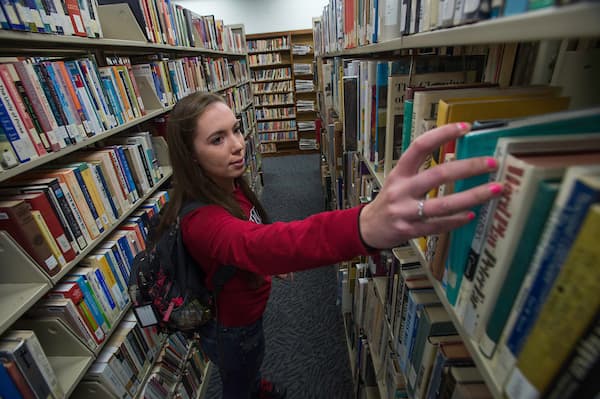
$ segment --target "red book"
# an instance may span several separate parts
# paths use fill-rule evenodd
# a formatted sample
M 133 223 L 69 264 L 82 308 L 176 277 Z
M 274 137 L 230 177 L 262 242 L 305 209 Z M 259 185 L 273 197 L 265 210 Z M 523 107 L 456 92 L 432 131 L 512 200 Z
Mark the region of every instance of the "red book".
M 19 116 L 25 127 L 38 155 L 45 155 L 47 152 L 36 129 L 30 116 L 27 112 L 25 107 L 16 87 L 12 76 L 6 64 L 0 64 L 0 75 L 17 110 Z
M 105 338 L 104 332 L 100 326 L 96 322 L 83 298 L 83 294 L 78 284 L 74 282 L 65 282 L 54 286 L 50 292 L 45 296 L 49 298 L 63 298 L 70 299 L 75 305 L 87 328 L 90 330 L 95 341 L 99 344 L 103 342 Z
M 139 226 L 137 223 L 129 222 L 131 223 L 125 223 L 119 226 L 119 230 L 129 230 L 134 232 L 138 240 L 140 245 L 140 249 L 143 250 L 145 249 L 145 241 Z
M 79 6 L 77 0 L 65 0 L 65 4 L 74 30 L 74 35 L 80 36 L 87 37 L 87 34 L 85 30 L 85 27 Z
M 48 227 L 66 261 L 69 262 L 76 258 L 76 254 L 66 236 L 63 228 L 56 214 L 44 192 L 40 192 L 36 193 L 33 193 L 14 195 L 9 199 L 24 200 L 30 205 L 33 210 L 37 210 L 41 212 Z
M 57 274 L 60 269 L 60 265 L 43 237 L 42 233 L 37 225 L 30 212 L 31 208 L 29 204 L 22 200 L 0 200 L 0 230 L 6 230 L 13 238 L 33 259 L 39 266 L 51 276 Z

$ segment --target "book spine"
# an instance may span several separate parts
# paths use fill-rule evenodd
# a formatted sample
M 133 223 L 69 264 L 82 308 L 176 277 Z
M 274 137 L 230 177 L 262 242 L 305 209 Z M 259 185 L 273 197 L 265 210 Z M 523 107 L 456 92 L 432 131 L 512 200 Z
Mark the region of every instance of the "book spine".
M 38 156 L 48 154 L 37 131 L 34 126 L 30 116 L 26 111 L 25 107 L 16 87 L 13 79 L 6 64 L 0 64 L 0 76 L 11 98 L 16 110 L 16 118 L 18 119 L 18 123 L 22 124 L 25 131 L 31 141 Z
M 58 183 L 58 187 L 54 187 L 54 191 L 61 206 L 61 208 L 64 212 L 73 232 L 80 250 L 82 250 L 87 247 L 88 243 L 92 243 L 92 239 L 88 232 L 80 212 L 66 183 Z
M 73 280 L 79 287 L 83 295 L 83 299 L 85 304 L 89 310 L 95 321 L 106 334 L 110 329 L 111 325 L 109 321 L 105 318 L 103 313 L 100 308 L 100 306 L 93 292 L 90 287 L 90 283 L 89 283 L 84 275 L 79 275 L 76 268 L 75 270 L 75 274 L 72 274 Z
M 113 223 L 119 219 L 120 213 L 120 209 L 117 208 L 117 203 L 104 176 L 100 162 L 99 164 L 90 163 L 89 166 L 91 169 L 92 173 L 96 186 L 100 189 L 100 193 L 99 193 L 105 209 L 110 209 L 110 212 L 108 212 L 109 219 L 109 223 Z
M 72 168 L 68 168 L 68 173 L 65 174 L 69 187 L 72 193 L 77 199 L 77 204 L 81 211 L 83 216 L 88 218 L 86 225 L 91 231 L 92 236 L 96 238 L 105 230 L 97 210 L 91 198 L 90 194 L 78 168 L 74 167 Z
M 96 180 L 93 175 L 90 164 L 86 162 L 82 162 L 75 166 L 76 173 L 79 172 L 88 191 L 93 204 L 96 208 L 100 221 L 105 229 L 109 227 L 111 223 L 108 216 L 106 208 L 99 192 L 100 188 L 96 183 Z
M 0 124 L 4 130 L 7 138 L 10 142 L 13 149 L 18 158 L 21 163 L 27 162 L 38 157 L 37 152 L 26 131 L 24 126 L 20 120 L 14 104 L 6 87 L 0 78 Z
M 86 302 L 82 300 L 77 306 L 80 313 L 82 317 L 85 321 L 87 326 L 90 330 L 94 339 L 99 344 L 104 341 L 106 336 L 104 331 L 100 325 L 99 326 L 89 307 Z
M 597 266 L 600 258 L 600 248 L 597 244 L 597 238 L 600 233 L 600 204 L 590 207 L 588 212 L 549 294 L 528 336 L 518 357 L 517 366 L 507 384 L 506 391 L 511 398 L 521 397 L 522 392 L 541 395 L 548 387 L 580 337 L 594 320 L 600 308 L 600 298 L 598 294 L 600 287 L 600 270 Z M 581 302 L 587 304 L 582 307 Z
M 520 317 L 514 327 L 507 344 L 514 354 L 520 353 L 525 339 L 536 319 L 530 316 L 537 314 L 546 297 L 575 238 L 576 233 L 592 203 L 598 200 L 600 193 L 600 189 L 591 187 L 578 180 L 573 184 L 573 189 L 563 209 L 558 212 L 552 212 L 551 219 L 556 218 L 556 224 L 548 240 L 548 245 L 538 248 L 533 263 L 539 263 L 535 277 L 520 313 Z
M 76 95 L 70 81 L 64 72 L 63 72 L 64 62 L 58 61 L 54 62 L 46 62 L 46 68 L 58 93 L 61 93 L 62 97 L 60 99 L 67 108 L 68 112 L 66 114 L 72 123 L 77 127 L 78 141 L 79 142 L 92 135 L 92 132 L 88 125 Z
M 487 322 L 486 331 L 479 343 L 480 350 L 487 358 L 492 358 L 516 297 L 527 272 L 547 219 L 559 189 L 558 182 L 541 182 L 538 192 L 533 201 L 534 206 L 529 214 L 521 236 L 529 239 L 520 241 L 515 251 L 510 267 L 507 272 L 507 278 L 500 291 L 495 306 L 491 312 Z
M 50 231 L 42 215 L 39 211 L 35 210 L 31 210 L 31 214 L 35 222 L 39 229 L 44 240 L 50 249 L 52 254 L 57 261 L 60 266 L 64 267 L 67 263 L 53 236 Z
M 114 148 L 118 159 L 120 165 L 121 165 L 127 186 L 128 191 L 130 192 L 133 198 L 133 202 L 138 201 L 139 197 L 133 177 L 132 173 L 122 146 L 117 146 Z
M 30 66 L 37 77 L 40 84 L 40 87 L 46 97 L 50 110 L 56 121 L 57 125 L 57 132 L 61 148 L 65 148 L 67 146 L 75 143 L 74 133 L 68 122 L 65 114 L 59 101 L 58 96 L 54 88 L 49 81 L 49 77 L 44 67 L 38 64 L 34 64 Z
M 31 334 L 23 338 L 26 346 L 32 357 L 39 368 L 41 374 L 52 393 L 56 398 L 64 396 L 63 390 L 60 386 L 53 369 L 36 335 L 32 332 Z M 7 336 L 11 336 L 10 330 Z
M 52 397 L 51 391 L 42 374 L 38 365 L 34 359 L 35 358 L 22 340 L 22 344 L 18 346 L 13 353 L 4 353 L 0 351 L 0 355 L 4 355 L 15 362 L 17 364 L 18 368 L 37 398 L 43 398 Z

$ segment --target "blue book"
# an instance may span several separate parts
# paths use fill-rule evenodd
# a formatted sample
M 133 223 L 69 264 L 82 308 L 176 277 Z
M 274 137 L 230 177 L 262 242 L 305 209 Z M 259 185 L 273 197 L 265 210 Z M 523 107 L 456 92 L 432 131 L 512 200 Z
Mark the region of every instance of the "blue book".
M 135 256 L 132 251 L 129 245 L 126 235 L 121 235 L 121 236 L 117 238 L 117 242 L 121 251 L 125 254 L 125 258 L 127 261 L 129 266 L 129 270 L 131 270 L 131 266 L 133 265 L 133 260 Z
M 2 100 L 0 100 L 0 126 L 3 134 L 10 143 L 16 156 L 21 163 L 27 162 L 31 160 L 31 152 L 33 149 L 25 139 L 21 138 L 14 125 L 9 114 L 9 113 Z M 4 95 L 9 96 L 7 92 L 5 93 L 0 93 L 3 97 Z M 0 84 L 0 91 L 5 88 Z
M 432 289 L 424 289 L 422 290 L 410 290 L 408 294 L 406 317 L 402 333 L 402 353 L 398 353 L 399 357 L 400 366 L 404 374 L 408 375 L 408 368 L 410 361 L 410 357 L 413 350 L 417 332 L 420 313 L 425 306 L 440 306 L 439 298 Z
M 122 166 L 129 192 L 132 193 L 134 201 L 138 201 L 139 197 L 133 176 L 122 145 L 117 145 L 112 147 L 116 150 L 116 154 L 118 155 L 118 159 L 121 166 Z
M 372 150 L 377 156 L 373 159 L 377 161 L 375 165 L 376 170 L 380 170 L 379 164 L 383 165 L 382 163 L 385 152 L 386 119 L 387 117 L 387 95 L 389 70 L 387 61 L 379 61 L 377 64 L 375 98 L 376 101 L 375 106 L 376 111 L 375 124 L 375 141 Z
M 107 286 L 106 281 L 102 272 L 99 268 L 95 268 L 94 273 L 104 296 L 106 298 L 109 305 L 111 309 L 115 310 L 117 307 L 116 303 L 112 295 L 110 288 Z
M 515 356 L 519 354 L 531 329 L 537 318 L 541 307 L 545 301 L 576 237 L 590 206 L 600 201 L 600 164 L 588 169 L 584 167 L 572 167 L 567 170 L 549 219 L 546 230 L 530 267 L 535 273 L 535 277 L 529 289 L 518 318 L 507 341 L 507 347 Z M 595 174 L 592 178 L 586 177 Z
M 123 259 L 124 255 L 122 254 L 116 241 L 106 241 L 101 244 L 101 249 L 107 249 L 111 251 L 116 262 L 116 266 L 121 275 L 122 275 L 125 282 L 128 283 L 129 279 L 129 268 Z M 126 291 L 128 287 L 124 287 Z
M 97 178 L 101 185 L 100 189 L 101 189 L 108 201 L 114 218 L 116 220 L 118 220 L 120 215 L 114 201 L 114 199 L 109 189 L 107 182 L 100 166 L 100 164 L 97 165 L 90 163 L 91 168 L 93 173 L 97 176 Z
M 3 399 L 22 399 L 22 396 L 19 392 L 15 384 L 9 375 L 4 365 L 0 363 L 0 389 L 1 395 Z
M 129 296 L 127 290 L 127 281 L 121 272 L 116 262 L 113 251 L 109 248 L 110 249 L 102 249 L 97 253 L 104 256 L 114 277 L 116 283 L 121 294 L 122 301 L 120 301 L 119 305 L 123 310 L 125 305 L 129 302 Z
M 76 142 L 82 141 L 82 133 L 76 130 L 80 124 L 71 107 L 67 98 L 70 94 L 64 91 L 58 77 L 57 77 L 51 62 L 43 62 L 41 65 L 42 70 L 48 75 L 48 84 L 52 85 L 53 89 L 56 93 L 56 97 L 60 104 L 60 107 L 65 117 L 66 124 L 72 126 L 69 130 L 72 139 Z
M 107 95 L 108 103 L 112 109 L 112 113 L 117 120 L 118 124 L 124 124 L 125 120 L 123 116 L 123 112 L 117 97 L 115 89 L 111 79 L 107 77 L 102 77 L 101 80 L 104 86 L 105 91 Z
M 15 1 L 13 0 L 0 0 L 0 4 L 5 15 L 7 19 L 7 22 L 11 30 L 19 30 L 26 31 L 30 29 L 25 25 L 18 14 L 16 10 Z
M 496 128 L 480 130 L 471 132 L 457 140 L 456 153 L 456 159 L 462 159 L 480 156 L 493 156 L 498 138 L 505 137 L 577 134 L 596 133 L 600 122 L 600 107 L 577 111 L 565 111 L 506 122 L 504 126 Z M 450 304 L 455 305 L 467 260 L 468 253 L 475 231 L 476 223 L 469 223 L 451 232 L 448 259 L 446 265 L 446 294 Z M 489 181 L 489 175 L 485 174 L 455 181 L 455 193 L 463 192 Z M 477 218 L 481 207 L 472 208 Z

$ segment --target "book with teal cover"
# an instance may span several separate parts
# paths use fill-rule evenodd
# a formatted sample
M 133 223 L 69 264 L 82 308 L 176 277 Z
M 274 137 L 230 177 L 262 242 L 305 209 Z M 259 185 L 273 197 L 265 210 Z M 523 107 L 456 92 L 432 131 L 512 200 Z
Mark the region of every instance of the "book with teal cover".
M 406 99 L 404 102 L 404 113 L 403 126 L 402 133 L 403 131 L 402 142 L 402 155 L 406 151 L 410 144 L 410 140 L 411 138 L 410 134 L 412 126 L 413 101 L 413 100 Z
M 493 156 L 499 137 L 538 136 L 595 133 L 600 131 L 600 106 L 583 110 L 560 112 L 509 121 L 503 126 L 497 128 L 473 131 L 457 140 L 456 151 L 456 160 L 482 156 Z M 446 293 L 448 301 L 453 306 L 456 302 L 468 256 L 468 251 L 475 232 L 476 223 L 469 223 L 451 232 L 449 251 L 446 267 Z M 456 193 L 469 190 L 488 181 L 489 175 L 485 174 L 455 181 L 454 189 Z M 477 219 L 480 207 L 474 207 L 474 211 Z
M 484 355 L 491 358 L 509 315 L 522 283 L 524 279 L 536 249 L 560 186 L 560 180 L 553 179 L 540 182 L 533 203 L 528 219 L 523 229 L 521 236 L 527 239 L 521 239 L 516 249 L 504 283 L 499 294 L 487 324 L 485 334 L 480 342 L 480 349 Z

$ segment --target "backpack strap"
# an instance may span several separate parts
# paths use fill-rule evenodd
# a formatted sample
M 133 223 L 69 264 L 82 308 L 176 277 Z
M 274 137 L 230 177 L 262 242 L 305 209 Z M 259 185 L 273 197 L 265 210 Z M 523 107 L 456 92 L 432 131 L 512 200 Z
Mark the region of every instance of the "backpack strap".
M 231 279 L 234 276 L 237 269 L 234 265 L 221 265 L 213 275 L 212 281 L 214 288 L 215 299 L 223 288 L 225 283 Z M 206 205 L 206 204 L 200 201 L 194 200 L 196 201 L 190 201 L 184 204 L 181 209 L 178 216 L 179 218 L 179 222 L 188 214 L 196 209 Z M 180 238 L 181 245 L 183 243 L 182 237 Z M 180 230 L 178 234 L 181 234 Z

